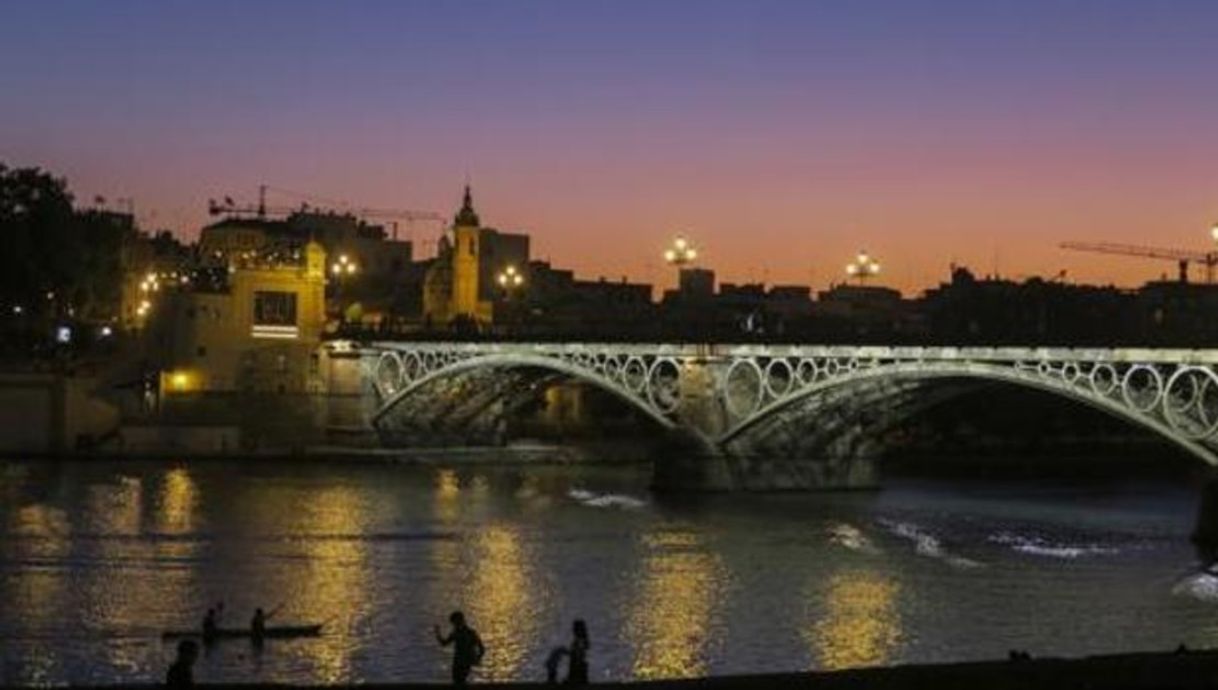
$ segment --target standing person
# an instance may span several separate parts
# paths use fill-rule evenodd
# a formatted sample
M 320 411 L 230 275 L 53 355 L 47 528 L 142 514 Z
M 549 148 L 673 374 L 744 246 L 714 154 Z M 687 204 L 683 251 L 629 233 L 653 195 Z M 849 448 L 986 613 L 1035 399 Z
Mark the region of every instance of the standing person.
M 205 644 L 208 644 L 215 639 L 218 629 L 216 608 L 209 608 L 202 623 L 202 635 Z
M 568 657 L 568 672 L 564 683 L 568 685 L 582 686 L 589 684 L 589 676 L 587 656 L 590 644 L 586 623 L 581 619 L 576 619 L 573 624 L 573 638 L 569 647 L 558 647 L 553 650 L 546 661 L 547 681 L 550 685 L 557 683 L 558 668 L 563 657 Z
M 572 685 L 587 685 L 589 681 L 589 672 L 587 655 L 590 647 L 590 641 L 585 621 L 581 619 L 576 619 L 573 624 L 573 639 L 569 648 L 568 673 L 565 684 Z
M 258 607 L 255 612 L 251 622 L 251 631 L 252 639 L 257 642 L 261 642 L 264 638 L 265 634 L 267 616 L 264 612 L 262 608 Z
M 452 676 L 453 684 L 458 687 L 466 687 L 468 677 L 474 666 L 480 664 L 485 652 L 485 648 L 475 629 L 467 625 L 464 615 L 461 611 L 454 611 L 449 618 L 453 629 L 447 637 L 441 635 L 440 626 L 435 626 L 434 631 L 437 642 L 442 646 L 454 645 L 452 665 Z
M 198 655 L 198 645 L 192 640 L 183 640 L 178 643 L 176 660 L 169 668 L 166 679 L 166 688 L 189 688 L 194 686 L 193 675 L 193 667 Z

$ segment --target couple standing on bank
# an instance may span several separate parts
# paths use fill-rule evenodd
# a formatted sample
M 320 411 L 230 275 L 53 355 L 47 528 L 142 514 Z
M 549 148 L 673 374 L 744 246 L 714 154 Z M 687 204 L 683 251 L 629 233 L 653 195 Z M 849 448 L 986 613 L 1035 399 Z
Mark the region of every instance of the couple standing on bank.
M 452 678 L 454 685 L 461 687 L 467 685 L 469 676 L 474 666 L 479 665 L 485 653 L 485 648 L 476 631 L 468 625 L 462 612 L 454 611 L 449 618 L 452 628 L 448 636 L 443 636 L 439 626 L 435 626 L 434 632 L 437 642 L 442 646 L 454 646 L 452 666 Z M 549 683 L 556 683 L 558 666 L 564 656 L 568 657 L 568 673 L 565 683 L 571 685 L 588 685 L 588 670 L 587 655 L 590 644 L 586 625 L 583 620 L 576 620 L 573 625 L 573 641 L 569 647 L 559 647 L 552 651 L 546 663 Z

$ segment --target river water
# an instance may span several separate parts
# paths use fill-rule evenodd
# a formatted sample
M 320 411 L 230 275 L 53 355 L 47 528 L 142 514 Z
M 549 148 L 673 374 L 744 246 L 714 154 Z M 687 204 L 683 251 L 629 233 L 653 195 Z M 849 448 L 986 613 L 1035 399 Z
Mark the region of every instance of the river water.
M 595 680 L 834 668 L 909 662 L 996 658 L 1017 647 L 1038 654 L 1075 654 L 1218 645 L 1218 579 L 1189 574 L 1196 560 L 1186 541 L 1195 509 L 1194 491 L 1182 485 L 1138 482 L 1082 485 L 894 482 L 878 493 L 722 495 L 670 501 L 648 494 L 646 469 L 546 468 L 408 468 L 378 465 L 79 463 L 0 463 L 0 684 L 157 681 L 174 651 L 158 635 L 164 629 L 197 626 L 206 606 L 223 601 L 225 623 L 245 626 L 254 607 L 283 607 L 272 622 L 326 621 L 318 639 L 268 642 L 259 652 L 246 641 L 220 641 L 200 659 L 195 676 L 203 682 L 260 680 L 304 683 L 444 680 L 447 659 L 431 635 L 452 608 L 463 608 L 489 648 L 479 679 L 541 679 L 548 651 L 566 640 L 572 617 L 588 620 Z

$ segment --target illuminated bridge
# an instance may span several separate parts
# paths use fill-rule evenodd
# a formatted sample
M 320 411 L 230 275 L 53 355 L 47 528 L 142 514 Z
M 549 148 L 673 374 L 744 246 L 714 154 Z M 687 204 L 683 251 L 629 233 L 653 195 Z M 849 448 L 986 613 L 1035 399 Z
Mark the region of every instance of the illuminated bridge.
M 872 464 L 883 432 L 920 411 L 990 381 L 1036 389 L 1084 404 L 1160 435 L 1209 465 L 1218 465 L 1218 350 L 923 347 L 766 345 L 677 345 L 673 344 L 376 342 L 360 345 L 338 342 L 326 346 L 357 365 L 371 423 L 390 445 L 398 431 L 420 424 L 492 425 L 551 382 L 573 379 L 606 391 L 648 417 L 674 441 L 673 451 L 657 464 L 657 479 L 663 483 L 711 488 L 766 488 L 774 486 L 848 486 L 871 482 Z

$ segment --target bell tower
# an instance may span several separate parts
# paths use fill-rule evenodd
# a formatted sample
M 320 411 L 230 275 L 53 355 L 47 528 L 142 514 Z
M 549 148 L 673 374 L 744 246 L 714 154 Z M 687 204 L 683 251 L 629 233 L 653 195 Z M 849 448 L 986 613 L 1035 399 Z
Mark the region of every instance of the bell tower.
M 452 282 L 453 286 L 451 315 L 455 316 L 462 315 L 478 320 L 479 316 L 479 300 L 480 240 L 481 231 L 480 220 L 472 205 L 472 198 L 470 186 L 466 184 L 462 207 L 455 216 L 453 225 Z

